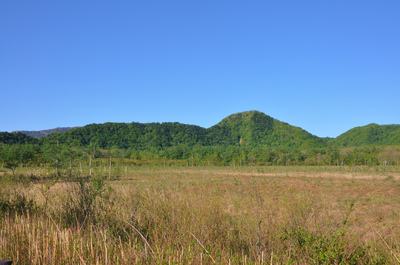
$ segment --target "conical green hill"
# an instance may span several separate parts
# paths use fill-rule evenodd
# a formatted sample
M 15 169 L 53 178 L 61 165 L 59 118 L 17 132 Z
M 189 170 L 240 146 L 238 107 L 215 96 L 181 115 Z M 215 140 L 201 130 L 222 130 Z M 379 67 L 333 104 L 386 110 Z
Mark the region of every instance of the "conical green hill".
M 216 125 L 208 129 L 207 142 L 211 145 L 232 145 L 241 144 L 239 145 L 253 146 L 264 145 L 270 147 L 296 147 L 300 148 L 313 147 L 321 147 L 325 145 L 325 140 L 313 135 L 298 127 L 293 126 L 275 119 L 259 111 L 247 111 L 228 116 Z

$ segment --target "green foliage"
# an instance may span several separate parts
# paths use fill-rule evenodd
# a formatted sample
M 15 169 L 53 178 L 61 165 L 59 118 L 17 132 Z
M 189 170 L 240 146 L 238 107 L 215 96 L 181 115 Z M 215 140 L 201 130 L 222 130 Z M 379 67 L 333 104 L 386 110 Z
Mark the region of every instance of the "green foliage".
M 68 142 L 77 141 L 81 146 L 86 146 L 93 142 L 94 144 L 103 149 L 110 149 L 113 147 L 124 149 L 132 148 L 137 149 L 145 149 L 155 147 L 161 148 L 183 144 L 187 144 L 192 146 L 202 141 L 205 133 L 205 129 L 198 126 L 190 125 L 186 125 L 178 123 L 150 123 L 146 124 L 136 123 L 106 123 L 104 124 L 92 124 L 63 133 L 60 139 L 64 142 Z M 45 138 L 55 138 L 54 134 Z
M 101 216 L 99 214 L 99 208 L 101 208 L 106 191 L 107 191 L 103 177 L 84 177 L 79 179 L 74 183 L 70 183 L 68 195 L 64 200 L 65 204 L 63 208 L 64 210 L 62 217 L 65 225 L 80 226 L 97 223 L 101 220 Z
M 280 236 L 281 241 L 290 254 L 290 259 L 294 262 L 309 264 L 363 264 L 386 264 L 387 260 L 384 256 L 372 257 L 369 250 L 370 246 L 362 244 L 360 240 L 352 235 L 347 235 L 347 223 L 349 215 L 352 211 L 354 206 L 354 199 L 350 204 L 341 222 L 334 225 L 336 229 L 321 232 L 321 227 L 312 228 L 306 221 L 310 213 L 307 205 L 304 209 L 300 204 L 295 207 L 292 218 L 294 219 L 289 226 L 282 226 L 282 232 Z
M 171 147 L 183 145 L 191 147 L 195 145 L 208 146 L 223 145 L 221 146 L 233 145 L 237 145 L 253 147 L 264 145 L 271 147 L 276 147 L 280 146 L 301 148 L 306 147 L 322 147 L 325 143 L 325 141 L 301 129 L 276 120 L 260 112 L 253 111 L 236 114 L 229 116 L 218 124 L 208 129 L 192 125 L 186 125 L 178 123 L 150 123 L 146 124 L 136 123 L 116 123 L 94 124 L 68 131 L 59 135 L 62 142 L 78 141 L 81 146 L 86 146 L 93 142 L 99 147 L 103 149 L 110 149 L 114 147 L 121 149 L 125 149 L 132 148 L 141 150 L 155 148 L 163 149 Z M 45 138 L 54 139 L 58 136 L 53 134 Z
M 365 247 L 345 237 L 346 231 L 347 230 L 343 229 L 333 234 L 325 235 L 311 232 L 299 226 L 297 229 L 285 230 L 281 236 L 282 242 L 287 242 L 293 249 L 292 255 L 295 256 L 300 255 L 308 257 L 310 260 L 304 260 L 305 263 L 311 262 L 317 264 L 376 264 L 385 263 L 381 260 L 372 260 L 368 253 L 368 247 Z
M 29 145 L 21 133 L 10 134 L 6 133 L 0 134 L 0 140 L 7 144 L 0 144 L 0 162 L 14 172 L 17 167 L 30 161 L 38 165 L 43 164 L 54 167 L 57 175 L 62 173 L 57 169 L 68 168 L 71 177 L 75 159 L 90 165 L 94 160 L 102 157 L 117 160 L 130 158 L 136 166 L 148 163 L 166 165 L 170 163 L 190 166 L 203 165 L 287 165 L 394 165 L 400 161 L 399 147 L 386 145 L 400 145 L 400 125 L 391 125 L 381 126 L 374 124 L 353 129 L 335 139 L 317 137 L 299 128 L 277 120 L 257 111 L 249 111 L 231 115 L 224 119 L 218 124 L 207 129 L 198 126 L 175 123 L 115 123 L 93 124 L 40 138 L 40 145 Z M 12 151 L 19 154 L 12 155 Z
M 321 147 L 325 146 L 325 141 L 308 133 L 300 128 L 292 126 L 274 119 L 269 116 L 257 111 L 251 111 L 234 114 L 229 116 L 216 125 L 208 129 L 207 139 L 207 143 L 211 145 L 241 145 L 253 147 L 259 146 L 278 147 L 293 147 L 298 148 Z
M 5 167 L 11 170 L 12 170 L 13 175 L 15 175 L 15 171 L 17 167 L 21 164 L 25 164 L 29 161 L 33 159 L 36 152 L 38 151 L 37 146 L 35 146 L 28 144 L 15 144 L 13 145 L 0 145 L 0 161 L 6 162 L 5 163 Z
M 386 125 L 370 124 L 368 125 L 354 128 L 346 132 L 334 139 L 329 140 L 328 143 L 331 145 L 340 147 L 357 146 L 367 146 L 376 145 L 381 146 L 400 145 L 400 125 Z
M 8 214 L 12 215 L 16 213 L 21 214 L 26 214 L 27 212 L 34 213 L 36 212 L 37 208 L 36 203 L 32 200 L 34 199 L 28 199 L 26 196 L 18 194 L 15 199 L 9 200 L 3 199 L 5 198 L 0 198 L 0 213 L 1 215 Z
M 31 185 L 31 180 L 28 178 L 21 176 L 23 175 L 15 176 L 6 175 L 1 177 L 0 178 L 0 216 L 8 215 L 12 215 L 16 213 L 21 214 L 31 213 L 32 214 L 36 212 L 38 208 L 34 200 L 29 198 L 24 192 L 18 192 L 22 189 L 25 189 Z
M 226 146 L 233 145 L 248 146 L 252 148 L 259 146 L 266 146 L 270 148 L 293 148 L 300 149 L 325 148 L 329 146 L 342 147 L 376 145 L 382 146 L 395 145 L 400 145 L 400 125 L 382 125 L 372 124 L 352 129 L 334 139 L 328 138 L 320 138 L 307 132 L 302 129 L 277 120 L 258 111 L 249 111 L 230 115 L 219 123 L 207 129 L 198 126 L 167 122 L 168 123 L 115 123 L 93 124 L 77 128 L 60 128 L 56 130 L 48 130 L 48 136 L 40 138 L 40 143 L 46 143 L 46 138 L 53 139 L 60 137 L 61 142 L 68 143 L 75 141 L 82 146 L 88 146 L 91 142 L 102 149 L 110 149 L 114 147 L 121 149 L 148 150 L 152 148 L 163 149 L 180 145 L 186 145 L 191 147 L 195 145 L 208 146 L 215 146 L 219 145 Z M 9 144 L 31 144 L 38 143 L 38 140 L 22 133 L 6 133 L 0 133 L 0 143 Z M 54 131 L 61 133 L 61 136 L 55 136 Z
M 11 133 L 5 132 L 0 132 L 0 144 L 6 144 L 10 145 L 17 144 L 37 144 L 39 141 L 37 139 L 27 135 L 21 132 L 15 132 Z

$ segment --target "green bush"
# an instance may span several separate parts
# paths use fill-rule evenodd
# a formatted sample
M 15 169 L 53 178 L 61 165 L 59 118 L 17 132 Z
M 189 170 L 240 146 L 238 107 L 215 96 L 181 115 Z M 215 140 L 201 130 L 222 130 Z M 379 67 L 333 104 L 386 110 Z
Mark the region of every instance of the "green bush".
M 17 195 L 14 199 L 10 200 L 7 200 L 3 198 L 0 199 L 0 215 L 9 214 L 11 215 L 16 213 L 21 214 L 32 213 L 36 213 L 38 209 L 37 205 L 36 204 L 32 199 L 27 199 L 28 198 L 24 195 Z
M 105 183 L 103 177 L 84 177 L 79 179 L 74 183 L 69 183 L 69 191 L 67 197 L 65 198 L 62 217 L 67 226 L 71 225 L 75 226 L 77 225 L 81 226 L 85 224 L 95 224 L 101 220 L 103 214 L 102 210 L 104 210 L 107 196 L 106 191 L 111 191 L 110 189 L 106 189 Z

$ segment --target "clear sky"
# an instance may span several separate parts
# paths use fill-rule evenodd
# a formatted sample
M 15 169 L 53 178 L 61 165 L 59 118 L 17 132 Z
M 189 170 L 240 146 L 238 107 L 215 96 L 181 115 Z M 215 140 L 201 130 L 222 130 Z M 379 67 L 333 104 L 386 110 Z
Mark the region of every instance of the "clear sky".
M 400 124 L 400 0 L 378 1 L 316 1 L 246 1 L 226 0 L 176 1 L 172 0 L 88 1 L 75 0 L 61 1 L 39 1 L 2 0 L 0 6 L 0 131 L 37 130 L 110 122 L 177 122 L 197 125 L 207 128 L 217 123 L 230 114 L 250 110 L 257 110 L 277 119 L 302 128 L 319 137 L 335 137 L 354 127 L 371 123 L 386 124 Z

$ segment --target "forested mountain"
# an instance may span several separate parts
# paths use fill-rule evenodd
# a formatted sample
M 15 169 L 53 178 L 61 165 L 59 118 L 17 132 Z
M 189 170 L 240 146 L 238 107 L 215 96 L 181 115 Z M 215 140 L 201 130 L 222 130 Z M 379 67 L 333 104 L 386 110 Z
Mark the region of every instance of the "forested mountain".
M 371 145 L 382 146 L 396 145 L 400 145 L 400 125 L 386 125 L 371 124 L 364 126 L 360 127 L 356 127 L 346 132 L 335 138 L 328 141 L 329 144 L 334 146 L 341 147 L 354 147 Z
M 114 123 L 94 124 L 48 135 L 37 139 L 21 133 L 0 133 L 0 162 L 15 171 L 15 166 L 28 163 L 39 164 L 48 163 L 58 168 L 59 162 L 65 164 L 68 160 L 71 166 L 72 160 L 90 161 L 99 158 L 115 159 L 124 158 L 137 165 L 147 164 L 194 165 L 328 165 L 398 165 L 400 161 L 400 125 L 386 125 L 382 126 L 375 124 L 354 128 L 334 139 L 317 137 L 300 128 L 284 123 L 258 111 L 249 111 L 230 115 L 217 124 L 207 129 L 199 126 L 176 123 Z
M 44 137 L 57 132 L 60 133 L 62 133 L 78 127 L 58 127 L 60 128 L 44 130 L 36 131 L 14 131 L 16 132 L 20 132 L 33 137 L 37 138 Z
M 230 115 L 217 124 L 207 129 L 199 126 L 168 122 L 164 123 L 115 123 L 91 124 L 83 127 L 67 128 L 58 128 L 59 133 L 55 134 L 56 130 L 37 131 L 50 134 L 39 139 L 42 143 L 57 138 L 64 143 L 73 143 L 80 146 L 87 146 L 91 143 L 103 149 L 117 148 L 122 149 L 138 149 L 142 150 L 161 149 L 182 145 L 190 147 L 196 146 L 241 146 L 252 149 L 256 147 L 304 149 L 334 147 L 352 147 L 372 145 L 381 146 L 400 145 L 400 125 L 382 125 L 372 124 L 352 129 L 336 138 L 320 138 L 302 129 L 277 120 L 261 112 L 255 111 L 248 111 Z M 9 134 L 4 132 L 0 137 L 0 143 L 37 143 L 20 132 Z
M 294 147 L 298 148 L 321 147 L 326 146 L 326 141 L 301 129 L 279 121 L 272 118 L 263 113 L 256 111 L 249 111 L 231 115 L 224 119 L 216 125 L 208 129 L 193 125 L 188 125 L 177 123 L 115 123 L 93 124 L 71 130 L 58 135 L 51 135 L 45 138 L 53 139 L 57 136 L 63 142 L 75 142 L 76 144 L 86 146 L 93 143 L 101 148 L 106 149 L 113 147 L 124 149 L 133 148 L 145 149 L 154 148 L 164 148 L 174 146 L 181 144 L 191 147 L 195 145 L 206 146 L 222 146 L 239 145 L 252 148 L 257 146 L 280 147 Z
M 93 124 L 83 127 L 74 129 L 58 135 L 51 135 L 45 138 L 53 139 L 57 137 L 63 142 L 74 142 L 80 145 L 85 146 L 93 143 L 99 147 L 104 149 L 108 149 L 112 147 L 116 147 L 121 149 L 134 148 L 162 148 L 184 144 L 191 146 L 197 144 L 203 144 L 205 139 L 206 129 L 193 125 L 188 125 L 177 123 L 149 123 L 145 124 L 132 122 L 134 123 L 115 123 Z
M 207 130 L 207 143 L 211 145 L 234 145 L 239 144 L 251 147 L 261 146 L 276 147 L 294 147 L 299 148 L 322 147 L 326 145 L 325 140 L 311 134 L 302 129 L 277 120 L 261 112 L 255 111 L 249 111 L 231 115 L 221 121 L 221 122 Z
M 39 143 L 38 139 L 32 137 L 21 132 L 14 132 L 10 133 L 6 132 L 0 132 L 0 143 L 3 144 L 13 145 L 14 144 L 35 144 Z

